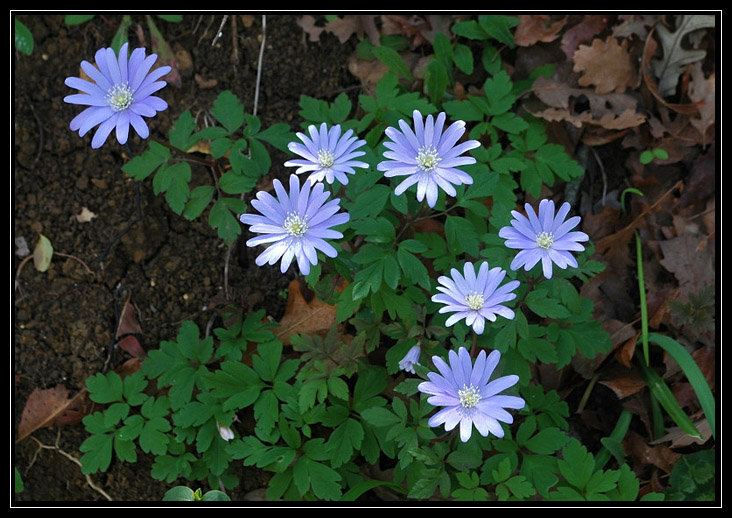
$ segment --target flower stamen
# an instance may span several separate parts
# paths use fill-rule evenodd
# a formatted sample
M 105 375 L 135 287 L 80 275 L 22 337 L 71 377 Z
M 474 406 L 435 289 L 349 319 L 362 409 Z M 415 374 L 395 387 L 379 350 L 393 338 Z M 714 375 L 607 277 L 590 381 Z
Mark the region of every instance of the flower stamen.
M 483 308 L 485 301 L 482 293 L 476 292 L 475 291 L 467 294 L 465 298 L 465 302 L 468 307 L 472 310 L 477 311 Z
M 437 149 L 432 145 L 419 148 L 416 160 L 418 167 L 425 172 L 431 172 L 435 170 L 442 159 L 439 157 Z
M 331 168 L 334 164 L 335 160 L 335 154 L 327 149 L 320 149 L 318 152 L 318 162 L 319 166 L 323 169 L 327 169 Z
M 287 233 L 291 236 L 296 237 L 303 237 L 308 230 L 308 226 L 305 219 L 301 218 L 298 214 L 293 212 L 294 213 L 289 213 L 283 224 L 283 227 Z
M 541 232 L 536 237 L 536 242 L 539 247 L 545 250 L 547 250 L 551 248 L 553 244 L 554 240 L 553 233 Z
M 472 409 L 479 403 L 481 399 L 481 395 L 479 390 L 475 386 L 471 384 L 470 386 L 463 385 L 462 389 L 458 391 L 458 398 L 461 406 L 465 409 Z
M 112 109 L 118 112 L 127 109 L 132 104 L 133 100 L 132 92 L 127 83 L 116 84 L 107 92 L 106 99 L 107 102 Z

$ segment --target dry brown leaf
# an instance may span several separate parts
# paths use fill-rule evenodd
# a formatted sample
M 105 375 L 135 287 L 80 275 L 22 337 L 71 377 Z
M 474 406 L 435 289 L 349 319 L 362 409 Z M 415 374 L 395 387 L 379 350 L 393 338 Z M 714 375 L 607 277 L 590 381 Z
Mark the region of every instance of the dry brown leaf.
M 376 85 L 381 77 L 389 70 L 387 66 L 379 60 L 374 60 L 370 61 L 359 58 L 354 53 L 348 60 L 348 69 L 351 74 L 360 80 L 366 94 L 374 94 Z
M 578 82 L 580 86 L 594 85 L 597 94 L 616 93 L 623 93 L 629 87 L 636 85 L 638 76 L 632 59 L 627 49 L 627 40 L 623 40 L 622 44 L 618 44 L 618 40 L 610 36 L 607 40 L 594 39 L 591 46 L 580 45 L 573 55 L 574 66 L 573 71 L 583 73 Z
M 649 28 L 654 26 L 662 17 L 658 15 L 618 15 L 619 24 L 612 27 L 612 35 L 621 38 L 627 38 L 635 36 L 641 40 L 645 40 Z
M 712 72 L 708 78 L 704 75 L 701 62 L 697 62 L 691 66 L 690 71 L 691 80 L 688 92 L 689 98 L 698 106 L 700 118 L 691 118 L 690 123 L 699 131 L 705 145 L 707 138 L 712 139 L 714 138 L 713 126 L 715 122 L 716 103 L 715 86 L 715 74 Z
M 290 282 L 287 305 L 284 315 L 280 321 L 280 327 L 277 332 L 277 338 L 281 340 L 283 344 L 290 345 L 290 336 L 300 334 L 325 334 L 335 323 L 336 306 L 333 306 L 319 300 L 315 296 L 309 303 L 304 299 L 299 282 L 296 278 Z
M 603 15 L 586 15 L 581 21 L 564 32 L 561 42 L 561 48 L 567 57 L 567 61 L 571 61 L 578 46 L 583 43 L 591 41 L 594 37 L 604 29 L 607 23 L 607 17 Z
M 611 389 L 619 399 L 623 399 L 641 391 L 647 386 L 641 375 L 634 369 L 624 368 L 619 366 L 615 368 L 612 368 L 608 374 L 612 378 L 610 379 L 597 382 Z
M 332 33 L 337 36 L 340 42 L 345 43 L 354 33 L 361 41 L 366 34 L 373 45 L 380 45 L 380 35 L 374 20 L 375 15 L 343 15 L 345 16 L 335 18 L 326 24 L 325 30 Z
M 531 90 L 549 108 L 536 111 L 533 115 L 552 121 L 566 121 L 578 127 L 588 124 L 611 130 L 620 130 L 640 126 L 646 119 L 646 115 L 636 112 L 637 100 L 627 94 L 611 93 L 600 95 L 591 89 L 583 88 L 573 88 L 556 80 L 540 76 L 533 84 Z M 586 98 L 589 103 L 589 110 L 574 113 L 574 101 L 582 97 Z
M 22 412 L 20 423 L 18 429 L 18 435 L 15 442 L 19 442 L 39 428 L 51 426 L 55 424 L 70 424 L 79 421 L 75 419 L 70 420 L 70 416 L 66 416 L 83 397 L 85 390 L 80 391 L 73 398 L 68 399 L 69 390 L 62 385 L 58 385 L 48 389 L 35 388 L 31 393 Z
M 128 353 L 132 356 L 136 358 L 143 358 L 147 356 L 145 351 L 138 340 L 133 335 L 127 335 L 115 345 Z
M 298 24 L 309 37 L 309 41 L 314 42 L 319 42 L 320 35 L 323 31 L 325 27 L 320 27 L 315 25 L 315 18 L 310 15 L 304 15 L 298 19 L 296 23 Z
M 694 437 L 683 431 L 678 427 L 669 428 L 666 435 L 656 440 L 650 442 L 650 444 L 655 445 L 664 443 L 671 441 L 670 447 L 673 448 L 689 446 L 693 444 L 702 445 L 711 437 L 711 429 L 707 419 L 706 418 L 694 423 L 695 427 L 699 431 L 701 438 Z
M 687 181 L 686 187 L 679 200 L 679 207 L 683 208 L 708 199 L 714 200 L 714 195 L 716 191 L 716 144 L 712 143 L 705 153 L 698 156 L 691 165 L 690 175 Z
M 716 378 L 716 363 L 715 346 L 710 347 L 702 347 L 693 352 L 692 356 L 697 364 L 708 383 L 711 390 L 714 390 Z
M 601 127 L 608 130 L 622 130 L 639 126 L 645 122 L 646 116 L 638 113 L 631 109 L 625 111 L 618 115 L 607 113 L 598 119 L 594 118 L 590 112 L 583 112 L 579 114 L 573 114 L 568 110 L 551 108 L 542 111 L 534 112 L 533 115 L 544 119 L 548 121 L 565 121 L 579 128 L 587 124 Z
M 713 247 L 706 246 L 707 242 L 704 236 L 695 236 L 689 233 L 684 233 L 675 238 L 660 242 L 663 258 L 658 262 L 674 275 L 679 282 L 680 296 L 685 299 L 685 295 L 691 292 L 698 293 L 701 288 L 715 282 L 715 272 L 714 261 L 712 257 Z
M 639 460 L 644 463 L 654 465 L 667 473 L 671 472 L 674 465 L 681 455 L 670 450 L 670 448 L 660 444 L 652 446 L 639 434 L 631 430 L 623 441 L 623 445 L 627 454 Z
M 380 36 L 374 20 L 376 15 L 347 15 L 335 18 L 322 27 L 315 25 L 315 19 L 310 15 L 304 15 L 297 20 L 297 23 L 309 37 L 309 41 L 314 42 L 318 42 L 323 31 L 333 33 L 341 43 L 345 43 L 354 33 L 361 40 L 366 34 L 373 45 L 380 45 Z
M 645 205 L 639 215 L 630 223 L 615 233 L 605 236 L 596 241 L 596 253 L 602 255 L 604 259 L 618 267 L 633 264 L 628 255 L 628 247 L 631 239 L 636 228 L 641 224 L 646 213 L 654 210 L 674 192 L 684 185 L 680 181 L 675 184 L 650 205 Z
M 75 216 L 77 222 L 82 223 L 86 223 L 91 221 L 97 215 L 91 211 L 86 207 L 82 207 L 81 213 Z
M 552 22 L 548 15 L 519 15 L 519 24 L 516 28 L 514 36 L 515 45 L 527 47 L 535 44 L 539 42 L 543 42 L 547 43 L 553 41 L 559 37 L 559 33 L 567 21 L 566 17 L 556 21 Z
M 632 359 L 634 355 L 637 341 L 641 334 L 636 333 L 633 337 L 626 341 L 621 347 L 616 350 L 615 356 L 618 361 L 626 367 L 630 368 L 632 364 Z
M 122 310 L 115 336 L 115 339 L 119 339 L 123 335 L 135 333 L 140 334 L 142 331 L 137 316 L 137 312 L 134 306 L 131 302 L 131 294 L 130 292 Z

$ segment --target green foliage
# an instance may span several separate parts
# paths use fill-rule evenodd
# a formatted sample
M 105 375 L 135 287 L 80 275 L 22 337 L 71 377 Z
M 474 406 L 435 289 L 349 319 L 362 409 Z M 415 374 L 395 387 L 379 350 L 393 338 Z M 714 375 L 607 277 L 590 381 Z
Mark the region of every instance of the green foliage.
M 230 498 L 224 492 L 217 490 L 211 490 L 203 494 L 200 488 L 195 491 L 186 486 L 175 486 L 167 491 L 161 501 L 230 501 Z
M 31 55 L 34 47 L 34 40 L 33 35 L 29 29 L 22 22 L 16 18 L 14 21 L 14 43 L 16 50 L 17 50 L 27 55 Z
M 135 463 L 138 448 L 154 457 L 150 476 L 171 484 L 181 479 L 232 489 L 241 465 L 271 472 L 266 497 L 271 500 L 350 501 L 377 487 L 386 487 L 409 499 L 441 498 L 462 501 L 637 501 L 641 483 L 625 461 L 621 441 L 628 428 L 628 415 L 596 456 L 570 434 L 570 407 L 555 390 L 546 391 L 533 375 L 546 364 L 562 370 L 580 356 L 591 358 L 611 352 L 613 343 L 594 316 L 593 302 L 582 294 L 582 285 L 604 267 L 592 259 L 592 243 L 577 258 L 577 268 L 555 269 L 553 279 L 544 279 L 539 265 L 527 272 L 509 269 L 515 254 L 497 234 L 510 220 L 522 193 L 536 197 L 559 182 L 577 182 L 585 172 L 561 146 L 550 142 L 542 121 L 518 112 L 516 103 L 528 84 L 513 82 L 497 48 L 514 46 L 512 31 L 519 18 L 500 15 L 482 15 L 455 23 L 451 34 L 436 33 L 422 93 L 408 90 L 413 74 L 399 53 L 408 45 L 403 36 L 382 38 L 381 46 L 362 40 L 358 55 L 383 62 L 390 70 L 376 83 L 374 95 L 359 94 L 356 102 L 344 92 L 329 100 L 300 96 L 302 125 L 338 124 L 367 141 L 361 159 L 369 166 L 351 177 L 348 184 L 328 186 L 350 216 L 337 258 L 323 258 L 304 279 L 320 300 L 335 306 L 335 323 L 323 334 L 291 333 L 287 349 L 262 309 L 235 317 L 233 308 L 222 309 L 222 325 L 204 333 L 194 321 L 182 322 L 175 338 L 149 351 L 140 371 L 123 379 L 115 373 L 96 374 L 87 381 L 89 395 L 104 408 L 83 419 L 90 437 L 82 444 L 84 474 L 107 470 L 113 458 Z M 222 91 L 210 107 L 217 124 L 202 128 L 189 110 L 178 115 L 165 143 L 151 141 L 147 149 L 122 167 L 137 182 L 150 178 L 155 195 L 163 195 L 173 212 L 191 221 L 205 215 L 224 243 L 231 245 L 242 231 L 236 216 L 249 210 L 242 200 L 273 167 L 268 148 L 285 151 L 294 137 L 285 123 L 263 128 L 231 91 Z M 527 404 L 503 426 L 503 437 L 473 435 L 467 442 L 428 424 L 435 408 L 417 386 L 429 376 L 431 363 L 414 365 L 416 375 L 400 372 L 399 361 L 416 344 L 422 349 L 421 362 L 460 347 L 501 351 L 499 371 L 520 376 L 516 389 Z M 424 115 L 446 112 L 449 119 L 466 121 L 470 136 L 483 144 L 470 152 L 477 163 L 461 168 L 473 178 L 473 184 L 457 187 L 455 197 L 441 193 L 433 210 L 416 201 L 413 188 L 398 197 L 393 193 L 397 180 L 386 179 L 376 166 L 383 157 L 386 127 L 412 120 L 415 109 Z M 520 280 L 516 299 L 509 302 L 515 318 L 498 318 L 478 337 L 462 321 L 446 329 L 446 316 L 432 300 L 438 276 L 484 260 L 507 271 L 507 280 Z M 677 476 L 674 496 L 707 495 L 708 467 L 696 460 L 684 473 L 693 472 L 693 487 Z M 481 66 L 482 88 L 459 101 L 451 97 L 457 73 L 472 73 Z M 227 496 L 177 485 L 162 499 L 196 501 Z M 393 481 L 373 480 L 359 468 L 364 464 L 393 466 Z M 670 406 L 667 392 L 657 387 L 655 396 Z M 616 469 L 603 469 L 613 455 Z M 649 385 L 659 386 L 649 371 Z
M 641 154 L 639 159 L 642 164 L 646 165 L 650 163 L 656 159 L 663 160 L 667 160 L 669 157 L 668 152 L 661 148 L 656 148 L 652 150 L 644 150 Z
M 683 456 L 675 465 L 669 479 L 669 486 L 665 494 L 668 501 L 715 501 L 715 487 L 716 472 L 715 463 L 715 450 L 704 450 L 695 453 Z
M 225 89 L 214 101 L 211 112 L 219 124 L 199 129 L 193 116 L 188 110 L 181 113 L 170 130 L 168 143 L 150 142 L 148 150 L 137 156 L 123 166 L 122 170 L 135 180 L 142 181 L 154 174 L 152 183 L 155 195 L 163 195 L 173 212 L 189 220 L 200 218 L 208 209 L 208 223 L 225 243 L 231 245 L 242 231 L 237 216 L 247 211 L 247 207 L 240 197 L 252 191 L 260 178 L 270 172 L 271 158 L 265 144 L 280 149 L 285 149 L 292 137 L 288 124 L 280 123 L 263 130 L 258 118 L 245 113 L 243 106 L 235 94 Z M 191 150 L 208 145 L 209 155 L 203 158 Z M 200 177 L 213 177 L 213 184 L 200 185 Z M 204 169 L 194 175 L 194 167 Z
M 117 373 L 97 374 L 87 379 L 87 390 L 91 400 L 108 406 L 102 411 L 97 411 L 83 419 L 86 431 L 91 435 L 80 445 L 80 451 L 85 452 L 81 459 L 83 473 L 88 474 L 107 470 L 111 462 L 113 454 L 122 461 L 137 462 L 137 443 L 143 452 L 161 455 L 166 453 L 170 439 L 166 434 L 171 428 L 168 418 L 170 410 L 169 400 L 165 395 L 158 398 L 150 397 L 144 392 L 148 385 L 143 373 L 138 371 L 122 379 Z M 139 413 L 131 413 L 134 407 L 139 407 Z
M 24 486 L 22 478 L 20 473 L 16 466 L 15 468 L 14 466 L 14 493 L 19 493 L 23 491 L 24 490 Z
M 82 14 L 68 14 L 70 15 L 65 15 L 64 20 L 65 25 L 79 25 L 84 23 L 94 18 L 96 15 Z

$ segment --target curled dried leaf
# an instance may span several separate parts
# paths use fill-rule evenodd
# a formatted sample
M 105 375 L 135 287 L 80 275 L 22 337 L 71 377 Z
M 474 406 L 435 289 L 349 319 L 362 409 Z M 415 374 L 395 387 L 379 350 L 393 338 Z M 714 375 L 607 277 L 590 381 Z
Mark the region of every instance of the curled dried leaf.
M 34 248 L 33 259 L 34 265 L 37 270 L 41 272 L 48 270 L 54 252 L 53 247 L 50 241 L 46 236 L 39 234 L 39 240 Z

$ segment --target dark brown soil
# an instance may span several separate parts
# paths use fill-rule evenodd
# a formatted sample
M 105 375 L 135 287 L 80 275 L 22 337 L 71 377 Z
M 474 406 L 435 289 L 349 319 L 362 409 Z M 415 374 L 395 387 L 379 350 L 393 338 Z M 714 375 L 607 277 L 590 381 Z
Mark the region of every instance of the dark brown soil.
M 129 295 L 137 310 L 143 333 L 138 336 L 145 349 L 157 348 L 159 341 L 173 339 L 181 322 L 191 318 L 203 330 L 216 321 L 218 308 L 225 302 L 237 304 L 246 312 L 256 305 L 275 318 L 282 316 L 285 301 L 280 293 L 288 282 L 276 269 L 257 268 L 242 241 L 233 247 L 226 274 L 227 249 L 203 216 L 192 223 L 172 212 L 163 198 L 154 196 L 149 180 L 140 185 L 141 218 L 121 240 L 114 239 L 137 216 L 136 184 L 120 170 L 132 154 L 143 152 L 148 143 L 131 137 L 128 150 L 111 136 L 100 150 L 90 149 L 91 134 L 81 138 L 67 127 L 80 108 L 62 101 L 70 92 L 63 79 L 78 75 L 81 60 L 92 61 L 96 49 L 110 45 L 122 16 L 101 15 L 80 26 L 66 27 L 62 15 L 17 15 L 34 35 L 35 47 L 31 56 L 15 52 L 13 63 L 13 122 L 15 155 L 13 177 L 13 238 L 23 237 L 32 251 L 40 233 L 49 238 L 56 252 L 49 270 L 41 274 L 29 260 L 21 269 L 14 292 L 12 432 L 15 436 L 23 405 L 33 389 L 64 385 L 72 396 L 83 388 L 87 376 L 120 366 L 130 355 L 113 349 L 116 317 Z M 253 111 L 259 51 L 263 32 L 262 17 L 229 17 L 216 44 L 211 44 L 224 16 L 189 14 L 181 23 L 155 22 L 180 59 L 182 87 L 167 86 L 160 94 L 170 107 L 150 121 L 151 134 L 164 139 L 174 120 L 186 109 L 195 114 L 209 109 L 218 93 L 228 88 L 241 99 L 248 113 Z M 264 127 L 282 121 L 299 130 L 299 95 L 331 99 L 343 91 L 354 92 L 358 82 L 347 70 L 347 59 L 354 50 L 355 40 L 342 45 L 332 34 L 323 34 L 320 43 L 307 42 L 293 15 L 268 15 L 257 113 Z M 21 502 L 103 501 L 105 496 L 91 487 L 77 465 L 58 451 L 40 446 L 53 446 L 77 458 L 86 434 L 82 424 L 40 429 L 14 446 L 12 463 L 21 473 L 25 489 L 15 497 Z M 141 455 L 137 463 L 114 462 L 106 473 L 91 475 L 92 482 L 116 501 L 160 501 L 170 484 L 156 482 L 150 475 L 152 459 Z M 258 472 L 241 471 L 240 486 L 229 493 L 236 500 L 255 498 L 264 482 Z M 140 37 L 149 38 L 144 15 L 136 15 L 130 34 L 131 47 L 147 44 Z M 284 155 L 273 149 L 271 176 L 284 176 Z M 76 221 L 84 206 L 96 215 L 89 223 Z M 23 259 L 13 252 L 12 275 Z M 216 80 L 214 88 L 202 88 L 201 83 Z M 232 18 L 236 18 L 236 32 L 232 34 Z

